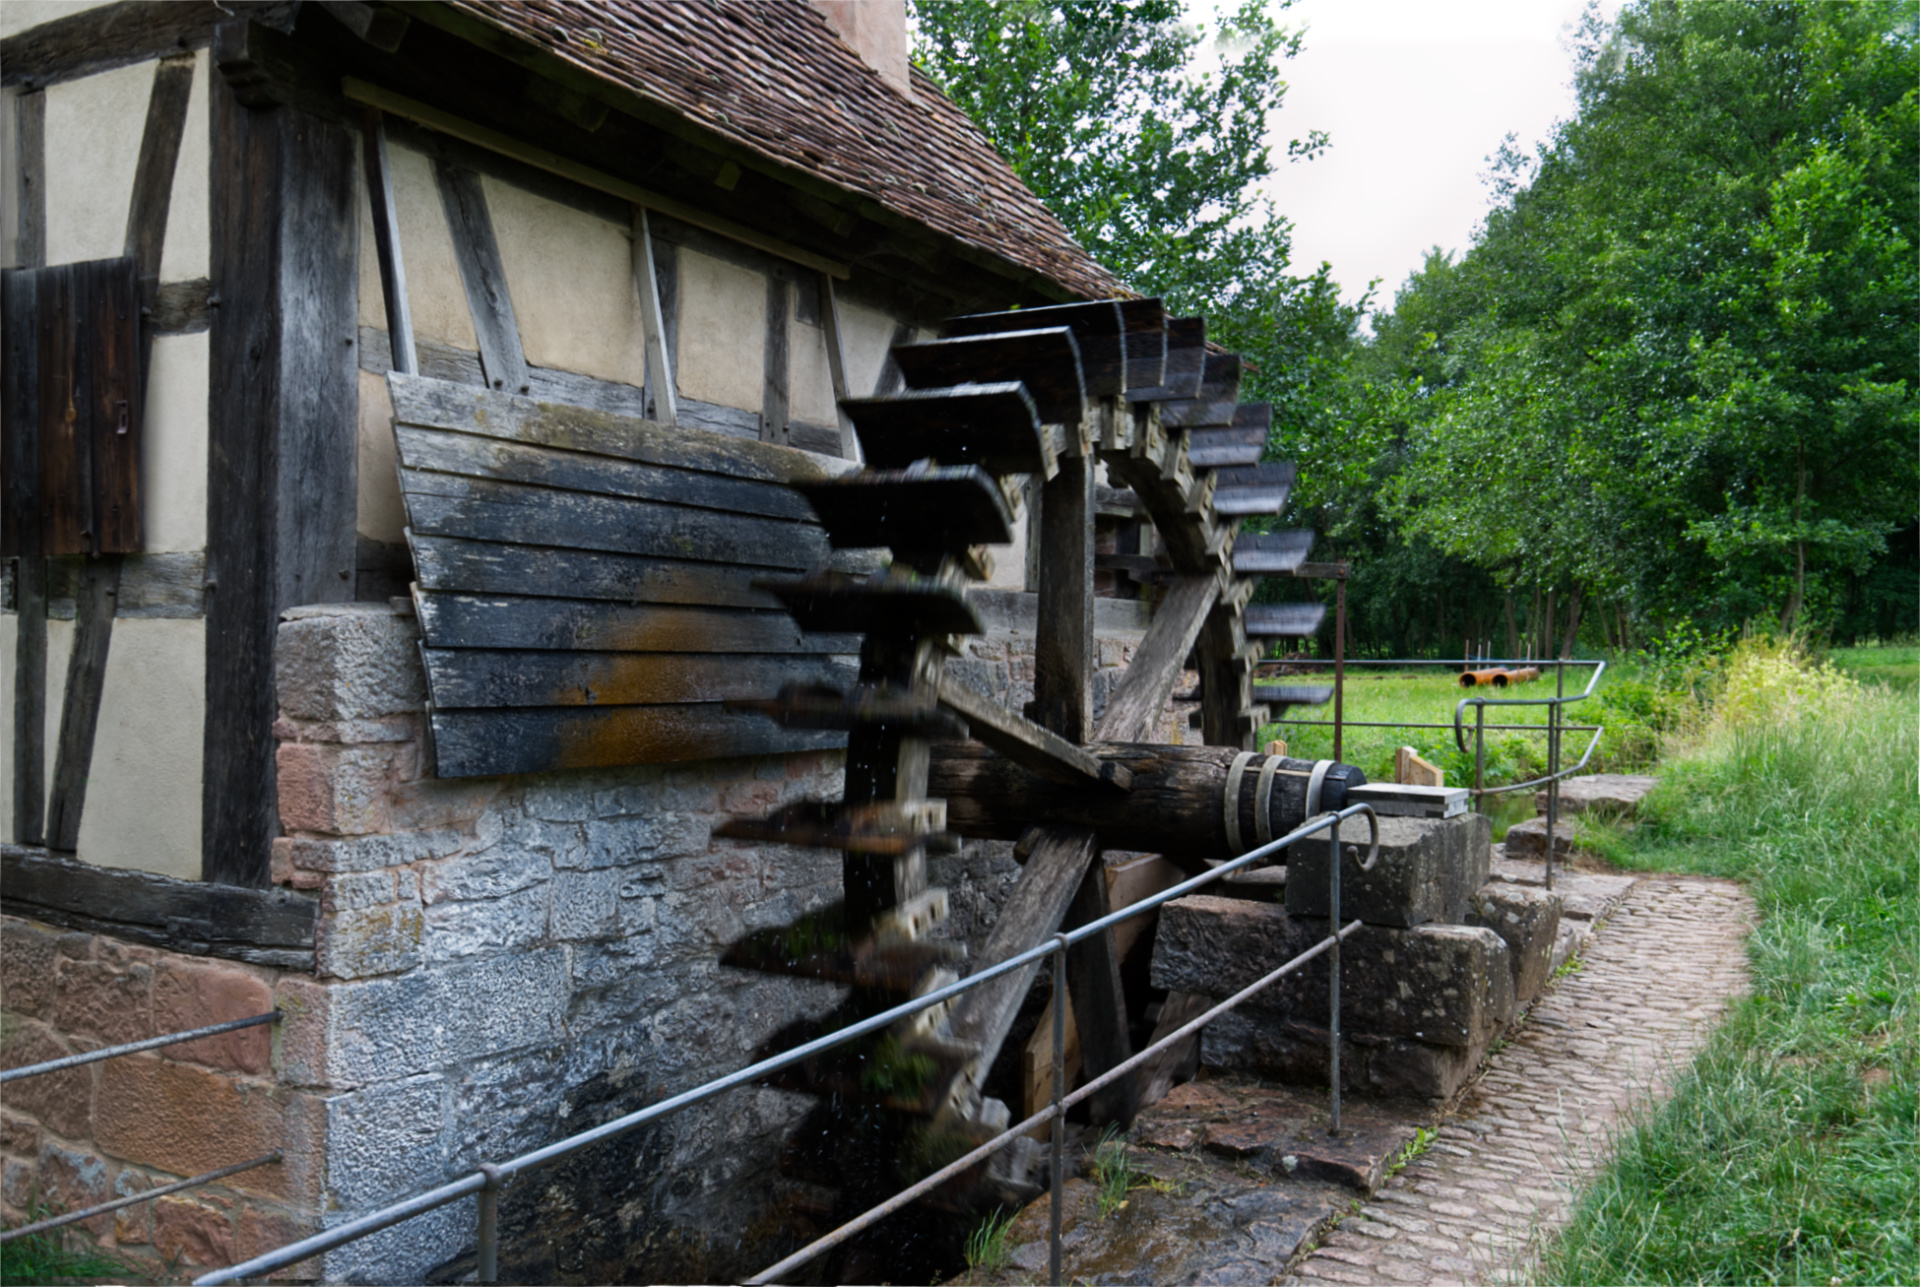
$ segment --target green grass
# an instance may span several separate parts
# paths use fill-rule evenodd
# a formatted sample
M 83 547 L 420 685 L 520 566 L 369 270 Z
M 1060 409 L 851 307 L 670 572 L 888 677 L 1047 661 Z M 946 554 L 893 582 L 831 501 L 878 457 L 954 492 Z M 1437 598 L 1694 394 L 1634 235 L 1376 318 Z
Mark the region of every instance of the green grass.
M 56 1229 L 0 1244 L 0 1284 L 35 1284 L 107 1278 L 125 1280 L 132 1278 L 144 1280 L 142 1271 L 118 1259 L 78 1243 L 70 1247 L 67 1240 L 68 1229 Z M 59 1213 L 37 1206 L 29 1215 L 29 1223 Z
M 1126 1138 L 1115 1126 L 1108 1126 L 1094 1151 L 1089 1168 L 1098 1190 L 1098 1217 L 1103 1220 L 1126 1205 L 1126 1195 L 1133 1186 L 1135 1178 Z
M 1573 1221 L 1548 1251 L 1538 1278 L 1560 1283 L 1895 1283 L 1920 1281 L 1920 864 L 1919 754 L 1911 692 L 1853 685 L 1841 678 L 1781 679 L 1764 646 L 1750 650 L 1748 671 L 1734 658 L 1719 718 L 1704 722 L 1662 765 L 1662 785 L 1647 803 L 1648 817 L 1616 856 L 1638 868 L 1729 876 L 1749 883 L 1762 917 L 1748 945 L 1754 984 L 1662 1106 L 1639 1119 L 1621 1140 L 1611 1166 L 1580 1198 Z
M 1010 1252 L 1006 1240 L 1007 1233 L 1017 1216 L 1017 1211 L 996 1209 L 968 1234 L 964 1252 L 969 1271 L 975 1274 L 995 1274 L 1006 1266 Z
M 1905 642 L 1830 650 L 1828 657 L 1837 668 L 1863 683 L 1875 683 L 1910 693 L 1920 686 L 1920 644 Z

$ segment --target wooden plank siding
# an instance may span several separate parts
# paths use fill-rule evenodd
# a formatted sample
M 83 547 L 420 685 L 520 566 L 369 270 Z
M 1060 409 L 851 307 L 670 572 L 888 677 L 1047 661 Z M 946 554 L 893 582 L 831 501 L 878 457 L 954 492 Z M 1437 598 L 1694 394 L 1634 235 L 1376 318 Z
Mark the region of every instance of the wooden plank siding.
M 725 709 L 727 700 L 771 696 L 787 683 L 851 684 L 857 675 L 858 636 L 805 633 L 754 580 L 792 575 L 819 565 L 859 566 L 831 549 L 811 509 L 791 484 L 836 477 L 854 466 L 783 446 L 395 372 L 388 377 L 416 582 L 437 774 L 458 777 L 797 751 L 845 745 L 841 733 L 785 729 L 758 715 Z

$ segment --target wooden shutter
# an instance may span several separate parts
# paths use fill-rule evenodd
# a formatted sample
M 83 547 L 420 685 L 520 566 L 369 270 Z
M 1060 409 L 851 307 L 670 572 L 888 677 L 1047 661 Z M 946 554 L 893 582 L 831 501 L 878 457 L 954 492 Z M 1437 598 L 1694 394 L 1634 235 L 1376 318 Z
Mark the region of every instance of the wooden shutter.
M 134 259 L 125 257 L 0 273 L 0 311 L 4 311 L 5 369 L 0 391 L 0 468 L 4 469 L 5 516 L 0 521 L 0 556 L 129 553 L 142 549 L 139 492 L 141 429 L 137 341 L 139 308 Z

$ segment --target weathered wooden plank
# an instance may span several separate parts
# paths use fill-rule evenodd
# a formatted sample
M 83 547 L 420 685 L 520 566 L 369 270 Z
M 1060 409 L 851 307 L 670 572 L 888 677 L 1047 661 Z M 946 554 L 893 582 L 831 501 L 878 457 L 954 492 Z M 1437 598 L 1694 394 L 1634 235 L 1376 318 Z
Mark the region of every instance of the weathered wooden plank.
M 1021 382 L 1032 398 L 1042 421 L 1078 427 L 1084 418 L 1086 397 L 1078 349 L 1071 327 L 1000 332 L 895 346 L 891 354 L 909 388 L 934 389 L 969 383 Z
M 670 426 L 583 407 L 512 397 L 441 380 L 405 376 L 395 372 L 388 381 L 396 422 L 662 465 L 782 484 L 841 476 L 858 466 L 771 444 L 753 442 L 684 425 Z
M 89 782 L 90 768 L 110 647 L 119 570 L 119 557 L 107 555 L 89 559 L 87 583 L 77 605 L 76 627 L 69 661 L 47 821 L 48 844 L 55 850 L 73 852 L 76 847 Z
M 835 548 L 888 547 L 899 551 L 956 553 L 973 544 L 1002 544 L 1012 541 L 1012 516 L 1001 489 L 991 476 L 975 465 L 911 471 L 866 471 L 843 478 L 794 485 L 822 522 Z
M 1334 691 L 1332 685 L 1299 685 L 1255 684 L 1252 689 L 1253 699 L 1256 703 L 1266 705 L 1273 709 L 1275 718 L 1279 718 L 1291 706 L 1314 706 L 1323 705 L 1331 699 Z
M 197 278 L 180 281 L 160 283 L 151 319 L 153 334 L 157 336 L 195 334 L 207 331 L 210 324 L 209 296 L 212 292 L 209 278 Z
M 39 342 L 38 385 L 34 401 L 40 481 L 37 491 L 42 553 L 89 553 L 91 485 L 87 456 L 92 440 L 92 346 L 81 342 L 86 307 L 84 279 L 76 274 L 74 264 L 39 270 L 41 281 L 37 296 Z
M 858 673 L 852 658 L 797 657 L 726 654 L 555 651 L 422 648 L 434 709 L 689 704 L 760 698 L 789 684 L 851 685 Z
M 418 583 L 425 590 L 494 594 L 561 593 L 570 598 L 615 600 L 630 603 L 688 604 L 780 610 L 778 599 L 751 584 L 772 568 L 639 557 L 596 551 L 504 544 L 411 533 L 410 540 Z
M 284 0 L 128 0 L 88 9 L 43 23 L 0 41 L 0 85 L 30 84 L 39 88 L 186 49 L 201 48 L 211 42 L 216 26 L 239 15 L 286 30 L 291 27 L 297 4 Z
M 411 525 L 417 533 L 541 546 L 554 546 L 708 562 L 805 569 L 827 561 L 829 549 L 823 530 L 814 525 L 703 510 L 663 503 L 637 501 L 406 470 L 404 493 Z
M 663 304 L 660 259 L 653 240 L 648 212 L 643 206 L 634 206 L 631 215 L 631 254 L 632 270 L 642 309 L 642 323 L 645 332 L 647 415 L 661 423 L 673 426 L 678 420 L 676 389 L 668 331 Z
M 322 0 L 322 7 L 363 41 L 385 52 L 391 53 L 398 50 L 412 21 L 406 15 L 390 7 L 378 6 L 358 0 Z M 600 112 L 603 119 L 606 110 L 603 106 Z
M 1090 455 L 1062 459 L 1058 475 L 1042 488 L 1037 639 L 1034 661 L 1035 721 L 1074 743 L 1085 741 L 1092 729 L 1093 613 L 1094 592 L 1092 487 L 1096 463 Z
M 414 596 L 427 646 L 441 648 L 508 648 L 638 652 L 851 654 L 858 651 L 859 639 L 843 635 L 806 634 L 784 613 L 682 606 L 629 606 L 579 600 L 470 595 L 422 591 Z
M 211 882 L 181 880 L 144 872 L 101 867 L 12 844 L 0 851 L 0 911 L 196 955 L 209 955 L 292 969 L 311 969 L 319 907 L 314 897 L 279 888 L 255 890 Z
M 1186 436 L 1188 461 L 1195 468 L 1216 468 L 1255 465 L 1260 462 L 1268 441 L 1266 431 L 1258 428 L 1227 428 L 1191 429 Z
M 721 704 L 705 704 L 435 712 L 430 715 L 438 777 L 481 776 L 827 749 L 846 744 L 844 733 L 785 729 L 753 713 L 730 711 Z
M 14 661 L 13 728 L 8 732 L 12 763 L 13 835 L 21 844 L 42 844 L 45 838 L 45 713 L 47 666 L 47 624 L 46 559 L 38 553 L 20 556 L 15 565 L 16 637 Z
M 1303 637 L 1314 634 L 1318 631 L 1326 615 L 1325 605 L 1314 603 L 1291 603 L 1287 604 L 1251 604 L 1245 611 L 1245 628 L 1248 635 L 1254 637 Z
M 1296 474 L 1293 462 L 1270 462 L 1252 467 L 1217 470 L 1213 502 L 1214 511 L 1222 516 L 1278 515 L 1284 510 Z
M 1192 399 L 1169 402 L 1162 409 L 1163 424 L 1169 428 L 1213 426 L 1231 426 L 1237 411 L 1243 364 L 1239 355 L 1207 352 L 1199 389 Z
M 383 115 L 378 109 L 368 107 L 363 114 L 361 134 L 365 184 L 370 197 L 377 256 L 390 346 L 392 370 L 409 375 L 420 372 L 399 230 L 399 222 Z
M 1096 734 L 1101 741 L 1136 741 L 1147 737 L 1168 701 L 1202 627 L 1219 594 L 1219 579 L 1212 575 L 1176 578 L 1158 607 L 1151 624 L 1121 682 L 1110 697 Z
M 1046 829 L 1008 894 L 979 954 L 980 967 L 994 965 L 1044 940 L 1058 930 L 1098 852 L 1093 831 L 1068 828 Z M 967 1074 L 976 1093 L 1006 1037 L 1021 1001 L 1031 986 L 1037 965 L 1028 965 L 975 988 L 956 1000 L 949 1026 L 956 1040 L 973 1046 L 983 1054 Z
M 1310 529 L 1298 529 L 1275 533 L 1242 535 L 1236 538 L 1232 553 L 1234 573 L 1241 576 L 1292 572 L 1299 566 L 1315 542 L 1315 533 Z
M 37 268 L 45 265 L 46 200 L 45 193 L 46 171 L 44 149 L 45 93 L 38 89 L 21 92 L 14 100 L 15 191 L 10 196 L 14 204 L 16 245 L 15 254 L 21 268 Z
M 1130 390 L 1163 387 L 1168 347 L 1168 320 L 1163 302 L 1158 298 L 1119 300 L 1125 340 L 1126 368 L 1126 388 Z
M 800 579 L 760 582 L 761 587 L 778 597 L 801 629 L 810 632 L 886 633 L 901 637 L 982 633 L 983 627 L 960 584 L 928 578 L 894 574 L 865 578 L 830 571 Z
M 490 388 L 517 394 L 528 394 L 530 387 L 526 361 L 501 258 L 479 175 L 437 159 L 434 164 L 435 179 L 478 343 L 483 374 Z
M 396 431 L 400 462 L 407 469 L 566 490 L 589 494 L 673 503 L 694 507 L 804 522 L 813 519 L 812 510 L 804 498 L 787 486 L 507 441 L 401 424 Z
M 204 612 L 206 571 L 205 556 L 199 551 L 122 555 L 115 612 L 116 618 L 194 618 Z M 47 561 L 44 588 L 47 615 L 56 619 L 73 619 L 76 615 L 76 600 L 83 595 L 88 561 L 84 556 L 67 556 Z
M 1120 952 L 1113 928 L 1077 942 L 1068 952 L 1068 986 L 1080 1040 L 1084 1071 L 1089 1079 L 1100 1076 L 1132 1056 L 1128 1007 L 1120 976 Z M 1070 929 L 1091 923 L 1111 913 L 1109 889 L 1105 865 L 1097 861 L 1088 866 L 1062 923 Z M 1092 1123 L 1130 1125 L 1137 1107 L 1135 1075 L 1127 1074 L 1089 1098 L 1088 1109 Z
M 86 283 L 75 292 L 78 311 L 68 324 L 76 326 L 75 351 L 87 348 L 86 381 L 69 386 L 75 402 L 84 389 L 92 405 L 83 418 L 90 439 L 84 446 L 88 518 L 84 549 L 94 553 L 129 553 L 142 549 L 140 489 L 143 417 L 140 300 L 133 259 L 121 259 L 70 266 Z
M 155 71 L 130 202 L 124 254 L 135 261 L 144 301 L 149 307 L 156 301 L 161 255 L 169 220 L 170 202 L 178 155 L 184 135 L 187 110 L 196 59 L 189 54 L 160 59 Z
M 939 390 L 909 390 L 874 398 L 851 400 L 844 404 L 858 431 L 869 465 L 884 469 L 899 469 L 928 458 L 947 465 L 976 464 L 994 473 L 1032 473 L 1051 476 L 1054 471 L 1052 442 L 1042 428 L 1032 398 L 1020 383 L 970 384 Z
M 944 323 L 949 336 L 985 335 L 999 332 L 1067 326 L 1075 333 L 1086 392 L 1089 397 L 1119 396 L 1126 388 L 1126 355 L 1123 343 L 1124 325 L 1117 301 L 1106 300 L 955 317 Z
M 1168 326 L 1168 354 L 1164 386 L 1173 397 L 1191 397 L 1197 395 L 1204 372 L 1206 349 L 1204 316 L 1169 319 Z
M 1040 725 L 1024 719 L 989 698 L 974 693 L 957 680 L 943 679 L 938 689 L 940 704 L 966 721 L 973 739 L 1053 780 L 1101 791 L 1125 791 L 1131 786 L 1131 775 L 1120 765 L 1110 765 Z

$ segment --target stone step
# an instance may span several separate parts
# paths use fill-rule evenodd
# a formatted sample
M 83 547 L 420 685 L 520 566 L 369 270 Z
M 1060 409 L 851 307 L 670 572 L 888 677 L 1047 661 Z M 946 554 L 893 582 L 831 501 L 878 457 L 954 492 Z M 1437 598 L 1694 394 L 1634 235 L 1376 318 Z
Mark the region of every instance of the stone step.
M 1563 814 L 1595 813 L 1630 817 L 1637 814 L 1639 805 L 1658 783 L 1658 778 L 1642 775 L 1595 774 L 1567 778 L 1560 783 L 1560 808 Z M 1536 811 L 1544 816 L 1548 808 L 1548 792 L 1544 790 L 1535 793 Z
M 1494 930 L 1507 945 L 1516 1003 L 1522 1007 L 1539 995 L 1555 968 L 1552 958 L 1561 922 L 1562 901 L 1559 895 L 1539 888 L 1491 880 L 1472 895 L 1466 923 Z
M 1491 824 L 1483 814 L 1460 814 L 1451 818 L 1379 816 L 1379 849 L 1372 871 L 1360 870 L 1371 831 L 1365 818 L 1351 818 L 1341 825 L 1341 917 L 1343 922 L 1357 918 L 1371 924 L 1406 927 L 1430 923 L 1459 923 L 1464 919 L 1471 895 L 1487 881 L 1489 873 Z M 1329 842 L 1316 836 L 1289 846 L 1286 907 L 1296 917 L 1326 917 L 1329 913 Z

